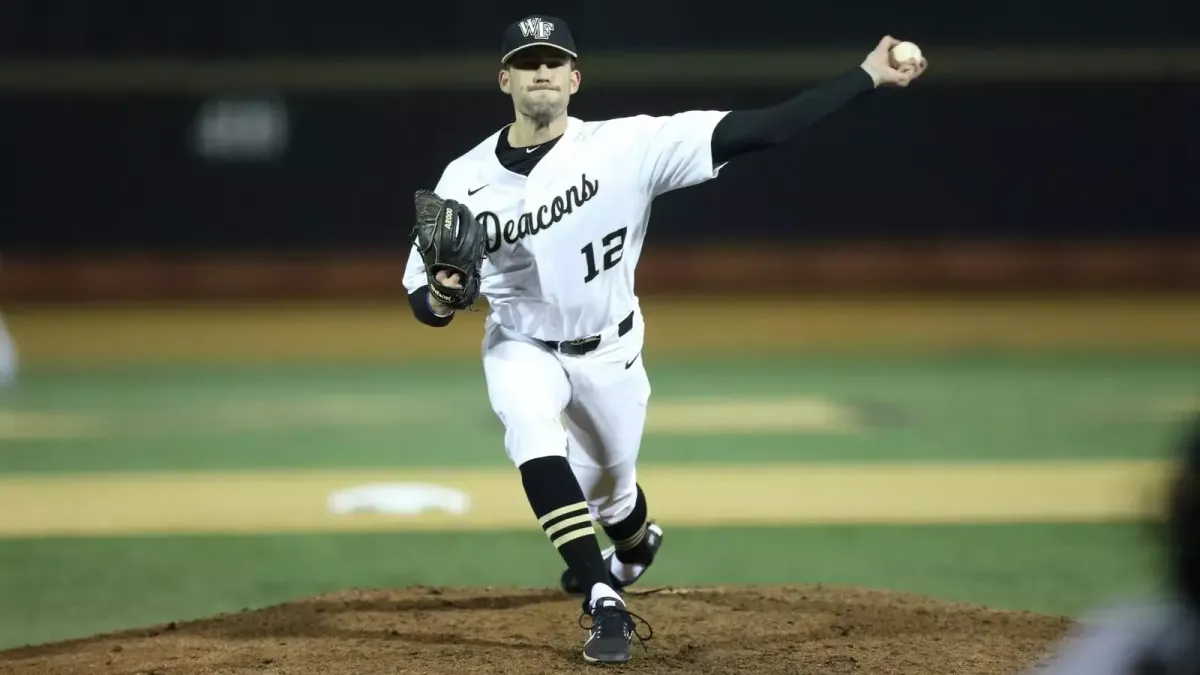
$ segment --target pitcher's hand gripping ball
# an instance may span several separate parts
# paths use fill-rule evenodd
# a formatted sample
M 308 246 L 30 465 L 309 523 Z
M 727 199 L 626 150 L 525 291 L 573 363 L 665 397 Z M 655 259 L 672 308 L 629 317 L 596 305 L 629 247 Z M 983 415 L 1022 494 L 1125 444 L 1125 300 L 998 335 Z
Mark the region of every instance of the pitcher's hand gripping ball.
M 421 189 L 415 193 L 416 220 L 411 239 L 423 261 L 429 284 L 429 292 L 439 303 L 458 310 L 469 309 L 480 295 L 481 267 L 486 254 L 487 237 L 485 229 L 466 206 L 455 200 L 441 198 L 431 191 Z M 440 271 L 458 275 L 460 287 L 456 288 L 440 283 L 435 275 Z

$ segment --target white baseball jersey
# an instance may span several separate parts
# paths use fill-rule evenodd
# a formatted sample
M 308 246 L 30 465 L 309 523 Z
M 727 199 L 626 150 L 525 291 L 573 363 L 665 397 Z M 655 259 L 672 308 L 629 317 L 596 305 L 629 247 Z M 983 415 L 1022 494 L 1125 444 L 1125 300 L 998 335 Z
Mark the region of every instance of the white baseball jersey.
M 634 290 L 634 272 L 641 252 L 653 199 L 661 194 L 716 178 L 721 167 L 714 164 L 711 152 L 712 131 L 728 111 L 690 111 L 667 116 L 636 116 L 595 122 L 569 118 L 564 134 L 526 177 L 503 168 L 495 153 L 500 129 L 447 165 L 435 189 L 437 195 L 463 202 L 488 229 L 488 258 L 483 262 L 481 292 L 488 300 L 491 320 L 518 333 L 543 340 L 570 340 L 597 334 L 640 308 Z M 428 283 L 422 261 L 413 247 L 402 281 L 409 293 Z

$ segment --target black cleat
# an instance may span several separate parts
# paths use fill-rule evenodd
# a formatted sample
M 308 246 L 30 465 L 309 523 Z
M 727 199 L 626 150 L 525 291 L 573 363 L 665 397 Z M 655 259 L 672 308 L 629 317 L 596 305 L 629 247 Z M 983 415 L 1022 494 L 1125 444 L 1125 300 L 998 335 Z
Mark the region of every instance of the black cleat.
M 663 530 L 656 522 L 650 521 L 647 526 L 646 541 L 649 551 L 648 559 L 640 562 L 646 567 L 633 579 L 624 583 L 611 574 L 611 565 L 616 552 L 615 547 L 611 546 L 601 550 L 605 566 L 609 569 L 610 585 L 613 589 L 620 591 L 626 586 L 632 585 L 648 570 L 662 544 Z M 591 589 L 585 589 L 571 570 L 567 569 L 561 574 L 560 585 L 564 592 L 577 595 L 588 593 Z
M 590 609 L 585 599 L 584 606 L 584 613 L 580 618 L 580 624 L 583 628 L 583 616 L 591 616 L 588 639 L 583 648 L 583 657 L 586 662 L 596 664 L 622 664 L 630 661 L 632 640 L 635 636 L 642 640 L 650 639 L 652 632 L 644 638 L 637 633 L 634 618 L 641 619 L 628 611 L 623 601 L 618 598 L 607 597 L 598 599 Z

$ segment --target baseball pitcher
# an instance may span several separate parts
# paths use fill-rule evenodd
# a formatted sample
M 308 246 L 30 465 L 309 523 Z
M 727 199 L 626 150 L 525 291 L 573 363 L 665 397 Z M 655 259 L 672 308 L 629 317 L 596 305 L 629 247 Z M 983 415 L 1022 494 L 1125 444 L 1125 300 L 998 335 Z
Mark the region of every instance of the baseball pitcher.
M 900 41 L 885 36 L 861 63 L 835 78 L 772 107 L 732 111 L 698 110 L 663 116 L 643 115 L 589 122 L 568 115 L 568 103 L 582 83 L 576 46 L 566 22 L 551 16 L 528 16 L 510 25 L 504 34 L 496 85 L 512 100 L 516 117 L 446 165 L 434 190 L 417 192 L 413 247 L 403 280 L 417 320 L 441 328 L 483 295 L 488 303 L 481 354 L 491 407 L 505 427 L 504 450 L 519 472 L 533 515 L 566 564 L 561 587 L 583 596 L 583 612 L 591 618 L 583 658 L 592 663 L 628 662 L 636 625 L 619 591 L 638 580 L 654 560 L 663 541 L 663 529 L 649 518 L 647 497 L 638 484 L 636 466 L 651 389 L 641 354 L 645 332 L 633 279 L 655 197 L 716 178 L 720 169 L 736 157 L 788 143 L 821 119 L 881 86 L 907 86 L 927 69 L 924 57 L 896 62 L 890 50 Z M 602 551 L 594 524 L 598 524 L 613 545 Z

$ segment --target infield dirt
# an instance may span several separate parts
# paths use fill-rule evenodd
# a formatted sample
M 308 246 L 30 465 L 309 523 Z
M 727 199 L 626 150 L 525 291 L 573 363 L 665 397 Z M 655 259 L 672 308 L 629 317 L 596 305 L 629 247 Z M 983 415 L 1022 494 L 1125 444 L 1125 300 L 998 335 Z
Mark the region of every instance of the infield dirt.
M 596 672 L 579 657 L 586 633 L 578 624 L 580 600 L 556 591 L 509 588 L 454 589 L 421 587 L 403 590 L 345 592 L 242 613 L 0 652 L 0 673 L 78 674 L 82 672 L 161 675 L 252 674 L 258 675 L 505 673 L 518 674 Z M 863 589 L 795 586 L 644 590 L 630 596 L 630 608 L 654 627 L 650 640 L 635 646 L 634 661 L 624 669 L 644 673 L 762 673 L 1013 674 L 1041 659 L 1072 625 L 1067 618 L 952 604 L 909 595 Z

